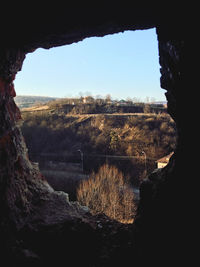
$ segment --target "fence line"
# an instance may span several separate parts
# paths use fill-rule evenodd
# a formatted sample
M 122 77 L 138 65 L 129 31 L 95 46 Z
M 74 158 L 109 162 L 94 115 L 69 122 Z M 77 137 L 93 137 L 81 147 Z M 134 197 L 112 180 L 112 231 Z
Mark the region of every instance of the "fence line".
M 92 154 L 94 153 L 88 154 L 90 153 L 84 153 L 83 151 L 83 156 L 86 157 L 94 157 L 105 158 L 109 158 L 122 159 L 143 159 L 143 156 L 133 156 L 115 155 L 97 154 Z M 37 154 L 31 153 L 32 156 L 41 157 L 57 157 L 62 158 L 63 156 L 63 159 L 66 158 L 74 157 L 76 155 L 76 159 L 81 157 L 78 155 L 77 156 L 75 151 L 75 153 L 67 154 L 63 154 L 49 153 L 45 153 Z M 147 161 L 148 160 L 156 161 L 157 159 L 158 158 L 147 157 Z

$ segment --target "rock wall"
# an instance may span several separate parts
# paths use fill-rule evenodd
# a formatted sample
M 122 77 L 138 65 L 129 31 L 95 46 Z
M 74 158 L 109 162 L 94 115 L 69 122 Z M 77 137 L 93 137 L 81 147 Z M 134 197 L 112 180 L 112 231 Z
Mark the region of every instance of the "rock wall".
M 189 154 L 192 148 L 188 149 L 186 137 L 187 127 L 186 119 L 188 110 L 184 104 L 185 99 L 185 95 L 181 93 L 184 89 L 184 82 L 185 78 L 183 74 L 183 65 L 185 60 L 184 47 L 184 39 L 182 35 L 178 33 L 170 32 L 164 27 L 157 27 L 157 31 L 159 44 L 159 57 L 161 68 L 161 87 L 167 90 L 166 95 L 168 102 L 168 112 L 176 123 L 178 132 L 178 138 L 175 152 L 166 168 L 156 170 L 141 184 L 140 193 L 141 197 L 135 225 L 139 234 L 137 238 L 138 246 L 142 252 L 141 259 L 145 254 L 150 262 L 158 263 L 161 259 L 165 259 L 165 264 L 170 266 L 173 258 L 173 265 L 186 261 L 189 253 L 189 249 L 186 243 L 187 237 L 186 231 L 188 222 L 185 215 L 189 206 L 186 200 L 187 182 L 187 178 L 192 174 L 189 170 L 190 160 L 183 155 Z
M 29 266 L 41 266 L 45 264 L 61 262 L 65 259 L 75 261 L 74 266 L 78 266 L 78 261 L 81 256 L 83 266 L 120 266 L 125 262 L 128 267 L 132 256 L 134 262 L 138 261 L 141 267 L 144 262 L 158 264 L 162 258 L 169 263 L 179 260 L 181 256 L 177 251 L 177 246 L 181 247 L 183 252 L 183 238 L 182 234 L 184 213 L 182 202 L 184 198 L 184 185 L 187 169 L 186 164 L 183 178 L 183 166 L 182 155 L 186 152 L 187 142 L 184 136 L 186 124 L 183 117 L 184 110 L 181 104 L 181 96 L 180 92 L 184 83 L 183 71 L 184 55 L 184 38 L 180 29 L 175 20 L 177 13 L 172 13 L 168 27 L 166 27 L 162 9 L 153 10 L 141 5 L 134 7 L 134 12 L 130 12 L 130 6 L 116 6 L 115 12 L 110 12 L 101 5 L 99 14 L 95 7 L 83 12 L 80 7 L 70 10 L 76 19 L 64 16 L 63 12 L 59 13 L 58 20 L 51 20 L 51 12 L 45 20 L 38 17 L 36 25 L 30 26 L 31 19 L 26 16 L 29 29 L 26 36 L 26 23 L 19 23 L 18 32 L 19 38 L 10 42 L 13 36 L 17 36 L 12 29 L 2 40 L 0 54 L 0 206 L 1 210 L 0 219 L 0 250 L 8 266 L 18 266 L 25 263 Z M 168 108 L 169 112 L 176 122 L 179 136 L 176 150 L 167 167 L 162 170 L 155 171 L 141 186 L 141 198 L 135 222 L 131 227 L 123 226 L 104 217 L 95 218 L 90 215 L 85 208 L 76 203 L 69 202 L 66 194 L 53 191 L 37 169 L 30 162 L 20 127 L 21 117 L 20 112 L 13 100 L 15 93 L 13 82 L 16 74 L 21 68 L 27 52 L 32 52 L 35 48 L 42 47 L 48 48 L 74 42 L 89 36 L 102 36 L 106 34 L 133 29 L 144 29 L 157 26 L 161 72 L 161 86 L 167 90 Z M 67 243 L 65 248 L 61 245 L 61 241 Z M 80 12 L 79 17 L 76 10 Z

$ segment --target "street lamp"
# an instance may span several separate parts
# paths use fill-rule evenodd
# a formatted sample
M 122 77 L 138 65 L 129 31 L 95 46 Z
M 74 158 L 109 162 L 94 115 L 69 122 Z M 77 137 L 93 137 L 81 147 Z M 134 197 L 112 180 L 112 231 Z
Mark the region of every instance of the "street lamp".
M 83 171 L 83 153 L 80 149 L 76 151 L 80 152 L 81 158 L 81 163 L 82 173 Z
M 145 177 L 147 173 L 147 165 L 146 167 L 147 159 L 146 154 L 143 150 L 142 153 L 143 155 L 144 153 L 145 163 Z

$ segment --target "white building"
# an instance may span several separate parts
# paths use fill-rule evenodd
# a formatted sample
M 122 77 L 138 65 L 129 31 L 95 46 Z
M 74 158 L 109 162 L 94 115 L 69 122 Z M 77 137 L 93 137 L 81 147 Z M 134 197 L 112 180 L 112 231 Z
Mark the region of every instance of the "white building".
M 165 167 L 168 163 L 171 157 L 174 153 L 175 152 L 171 152 L 170 154 L 161 158 L 156 161 L 157 165 L 157 168 L 161 168 Z

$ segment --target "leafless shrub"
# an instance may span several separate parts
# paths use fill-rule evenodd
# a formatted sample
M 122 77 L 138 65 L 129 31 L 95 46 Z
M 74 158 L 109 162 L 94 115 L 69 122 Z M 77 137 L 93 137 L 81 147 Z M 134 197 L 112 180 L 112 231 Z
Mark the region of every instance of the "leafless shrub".
M 134 194 L 132 189 L 129 185 L 122 173 L 114 166 L 109 166 L 108 164 L 104 164 L 99 170 L 97 174 L 93 173 L 88 179 L 81 182 L 77 191 L 77 198 L 80 203 L 89 207 L 92 213 L 96 214 L 99 213 L 103 213 L 111 218 L 119 221 L 124 223 L 128 223 L 133 222 L 134 215 L 135 213 Z

